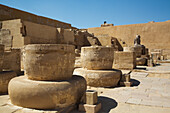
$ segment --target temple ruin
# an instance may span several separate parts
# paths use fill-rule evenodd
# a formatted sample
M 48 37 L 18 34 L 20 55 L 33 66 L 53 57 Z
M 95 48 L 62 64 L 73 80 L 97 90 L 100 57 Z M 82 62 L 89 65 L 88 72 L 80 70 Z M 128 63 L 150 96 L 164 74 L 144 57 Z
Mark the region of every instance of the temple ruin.
M 170 81 L 170 70 L 168 66 L 170 66 L 170 21 L 160 22 L 152 22 L 140 24 L 114 26 L 114 24 L 108 24 L 106 21 L 99 27 L 83 29 L 74 28 L 71 24 L 36 15 L 6 6 L 0 4 L 0 112 L 6 110 L 6 113 L 30 112 L 51 113 L 77 113 L 82 112 L 91 113 L 95 113 L 99 112 L 106 113 L 113 111 L 118 112 L 126 112 L 126 109 L 120 106 L 128 106 L 127 109 L 136 108 L 145 113 L 143 106 L 147 106 L 146 109 L 151 110 L 155 109 L 161 111 L 170 112 L 170 93 L 168 89 Z M 127 110 L 127 113 L 132 112 Z

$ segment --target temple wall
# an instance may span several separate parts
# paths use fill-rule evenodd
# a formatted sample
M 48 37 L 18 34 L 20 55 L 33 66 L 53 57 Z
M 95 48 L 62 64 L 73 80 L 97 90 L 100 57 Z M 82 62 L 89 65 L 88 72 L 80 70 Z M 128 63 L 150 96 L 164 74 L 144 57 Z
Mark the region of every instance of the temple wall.
M 26 21 L 19 19 L 13 19 L 15 20 L 10 20 L 2 21 L 1 23 L 2 28 L 0 29 L 8 29 L 10 32 L 10 36 L 12 36 L 12 48 L 21 48 L 25 45 L 30 44 L 74 44 L 75 39 L 74 38 L 74 32 L 70 29 L 58 28 L 45 25 L 35 23 L 27 21 Z M 1 36 L 0 38 L 1 40 Z
M 0 4 L 0 21 L 8 20 L 17 19 L 21 19 L 27 21 L 28 21 L 39 24 L 46 25 L 59 28 L 71 28 L 71 24 L 66 23 L 59 21 L 44 17 L 35 15 L 27 12 L 12 8 Z
M 141 44 L 145 45 L 147 48 L 154 49 L 170 49 L 170 21 L 167 21 L 163 22 L 158 22 L 152 23 L 138 24 L 126 25 L 114 26 L 104 27 L 88 28 L 88 32 L 93 33 L 94 33 L 95 36 L 104 35 L 108 35 L 117 38 L 118 40 L 122 40 L 126 42 L 127 45 L 132 46 L 134 45 L 134 40 L 136 36 L 136 34 L 139 34 L 141 37 Z M 100 40 L 105 42 L 101 42 L 101 43 L 110 42 L 106 40 Z

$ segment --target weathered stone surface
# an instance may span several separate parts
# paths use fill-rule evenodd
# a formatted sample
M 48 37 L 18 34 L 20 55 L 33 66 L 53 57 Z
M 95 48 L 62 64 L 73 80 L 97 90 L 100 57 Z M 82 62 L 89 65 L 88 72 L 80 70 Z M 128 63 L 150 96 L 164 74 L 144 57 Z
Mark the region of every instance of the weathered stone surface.
M 12 43 L 13 37 L 11 35 L 10 30 L 6 29 L 0 29 L 0 44 L 6 45 L 5 46 L 5 50 L 10 50 L 12 47 Z
M 114 54 L 114 59 L 113 68 L 120 69 L 130 69 L 131 70 L 136 67 L 136 56 L 134 52 L 128 52 L 116 51 Z
M 147 59 L 145 58 L 136 58 L 136 65 L 139 66 L 143 66 L 147 64 Z
M 91 105 L 97 104 L 98 100 L 97 95 L 97 91 L 91 90 L 87 90 L 85 95 L 85 99 L 86 99 L 85 103 Z
M 74 75 L 78 75 L 82 76 L 86 79 L 87 83 L 88 86 L 99 87 L 113 87 L 117 85 L 121 75 L 122 74 L 120 70 L 87 70 L 82 68 L 78 68 L 74 70 Z
M 157 48 L 164 49 L 169 49 L 170 51 L 170 45 L 167 45 L 167 43 L 170 43 L 169 37 L 168 39 L 167 37 L 169 36 L 170 22 L 170 21 L 166 21 L 164 22 L 160 22 L 150 23 L 140 24 L 124 25 L 109 27 L 98 27 L 88 28 L 88 32 L 90 33 L 94 33 L 95 36 L 101 35 L 105 35 L 107 34 L 110 36 L 115 37 L 119 40 L 120 39 L 125 41 L 129 46 L 133 46 L 133 43 L 135 35 L 138 34 L 142 37 L 141 42 L 144 45 L 148 48 L 151 49 Z M 105 42 L 107 42 L 106 39 Z M 169 55 L 170 57 L 170 54 Z
M 92 46 L 90 47 L 82 47 L 81 50 L 81 57 L 82 67 L 90 70 L 106 69 L 112 69 L 112 67 L 114 56 L 114 48 L 110 47 L 96 46 Z
M 25 56 L 24 63 L 25 75 L 28 76 L 29 79 L 36 80 L 65 80 L 71 78 L 73 72 L 75 59 L 74 46 L 70 45 L 58 44 L 36 44 L 32 45 L 27 45 L 25 48 Z
M 13 71 L 14 71 L 18 74 L 22 73 L 21 72 L 21 53 L 20 49 L 11 49 L 11 51 L 6 51 L 4 52 L 3 67 L 4 70 Z
M 8 91 L 8 84 L 11 79 L 15 77 L 16 77 L 16 73 L 12 71 L 3 71 L 5 72 L 0 72 L 0 94 L 7 93 Z
M 76 68 L 80 68 L 81 66 L 81 57 L 76 57 L 75 63 L 74 67 Z
M 82 111 L 88 113 L 98 113 L 100 111 L 101 107 L 101 103 L 97 103 L 96 105 L 82 104 L 79 104 L 79 111 Z
M 28 108 L 43 109 L 56 109 L 63 108 L 76 104 L 80 99 L 85 92 L 86 90 L 86 82 L 84 78 L 79 76 L 73 76 L 71 79 L 63 81 L 36 81 L 27 79 L 27 77 L 25 76 L 20 76 L 22 77 L 17 77 L 11 80 L 9 84 L 8 91 L 9 89 L 9 94 L 11 101 L 14 105 L 20 106 Z
M 126 52 L 135 52 L 135 47 L 123 47 L 123 51 Z
M 33 13 L 30 13 L 16 9 L 12 8 L 9 7 L 4 5 L 0 5 L 1 12 L 0 13 L 0 21 L 7 20 L 17 19 L 20 18 L 27 21 L 33 22 L 39 24 L 46 25 L 59 28 L 71 28 L 71 24 L 66 23 L 52 19 L 51 19 L 44 17 L 32 14 Z
M 9 32 L 7 35 L 3 35 L 3 43 L 9 47 L 11 46 L 13 48 L 21 48 L 25 45 L 32 44 L 74 44 L 74 32 L 70 29 L 65 29 L 62 27 L 58 28 L 46 25 L 35 23 L 30 21 L 26 21 L 21 19 L 11 19 L 13 20 L 8 20 L 2 21 L 2 29 L 7 29 L 10 31 L 10 35 Z M 0 36 L 1 38 L 1 33 Z M 7 42 L 9 43 L 6 43 Z
M 4 45 L 0 44 L 0 70 L 1 72 L 3 68 L 3 64 L 4 52 Z
M 57 44 L 74 44 L 75 43 L 75 39 L 74 32 L 72 29 L 69 29 L 57 28 L 57 32 L 58 36 L 57 37 Z
M 142 53 L 142 46 L 140 45 L 138 45 L 134 47 L 135 49 L 135 53 L 137 58 L 141 57 Z

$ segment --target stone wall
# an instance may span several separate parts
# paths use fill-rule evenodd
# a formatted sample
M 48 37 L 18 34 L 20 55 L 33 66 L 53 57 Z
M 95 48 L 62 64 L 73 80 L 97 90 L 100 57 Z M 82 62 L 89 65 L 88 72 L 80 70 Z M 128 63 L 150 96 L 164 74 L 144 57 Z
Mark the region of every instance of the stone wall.
M 5 50 L 10 50 L 12 47 L 12 41 L 13 37 L 11 35 L 10 30 L 6 29 L 0 29 L 0 44 L 6 45 L 5 46 Z
M 11 70 L 9 71 L 14 71 L 18 74 L 20 74 L 21 70 L 21 54 L 20 49 L 11 49 L 11 51 L 6 51 L 4 52 L 3 67 L 4 70 L 9 70 L 7 71 Z
M 2 21 L 1 23 L 2 29 L 7 29 L 9 30 L 12 37 L 12 48 L 20 48 L 24 46 L 24 45 L 31 44 L 74 44 L 75 39 L 74 38 L 74 32 L 69 29 L 59 28 L 49 26 L 35 23 L 27 21 L 26 21 L 19 19 L 15 19 L 13 20 Z
M 40 16 L 35 15 L 27 12 L 12 8 L 0 4 L 0 21 L 8 20 L 17 19 L 21 19 L 27 21 L 28 21 L 39 24 L 46 25 L 59 28 L 71 28 L 71 24 L 66 23 L 56 20 L 55 20 L 48 18 Z
M 133 46 L 134 40 L 137 34 L 141 35 L 141 44 L 146 46 L 147 48 L 152 49 L 170 49 L 170 21 L 167 21 L 163 22 L 158 22 L 152 23 L 138 24 L 126 25 L 114 26 L 104 27 L 88 28 L 88 32 L 93 33 L 94 33 L 95 36 L 104 35 L 108 35 L 117 38 L 118 40 L 122 40 L 126 42 L 127 45 L 132 46 Z M 107 40 L 101 40 L 105 42 L 101 42 L 101 43 L 108 42 Z

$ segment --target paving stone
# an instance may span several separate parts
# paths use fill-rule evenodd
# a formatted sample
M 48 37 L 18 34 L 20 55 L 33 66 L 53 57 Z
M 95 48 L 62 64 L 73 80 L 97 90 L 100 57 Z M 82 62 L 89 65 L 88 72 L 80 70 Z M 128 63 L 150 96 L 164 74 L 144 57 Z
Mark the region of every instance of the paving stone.
M 14 108 L 10 106 L 6 105 L 7 106 L 0 106 L 0 113 L 13 113 L 19 109 L 15 108 Z
M 140 104 L 141 100 L 142 99 L 130 98 L 126 101 L 126 103 L 133 104 Z
M 1 106 L 7 103 L 8 99 L 9 101 L 9 96 L 7 95 L 0 95 L 0 106 Z
M 127 101 L 130 97 L 130 95 L 124 95 L 126 96 L 122 95 L 117 98 L 116 99 L 117 103 L 118 102 L 124 103 L 127 102 Z
M 162 107 L 163 106 L 162 101 L 149 100 L 145 100 L 145 99 L 141 101 L 140 104 L 143 105 L 155 106 Z
M 131 75 L 131 77 L 147 77 L 148 73 L 136 72 L 132 72 Z
M 162 104 L 163 108 L 164 107 L 170 108 L 170 101 L 168 102 L 164 101 Z

